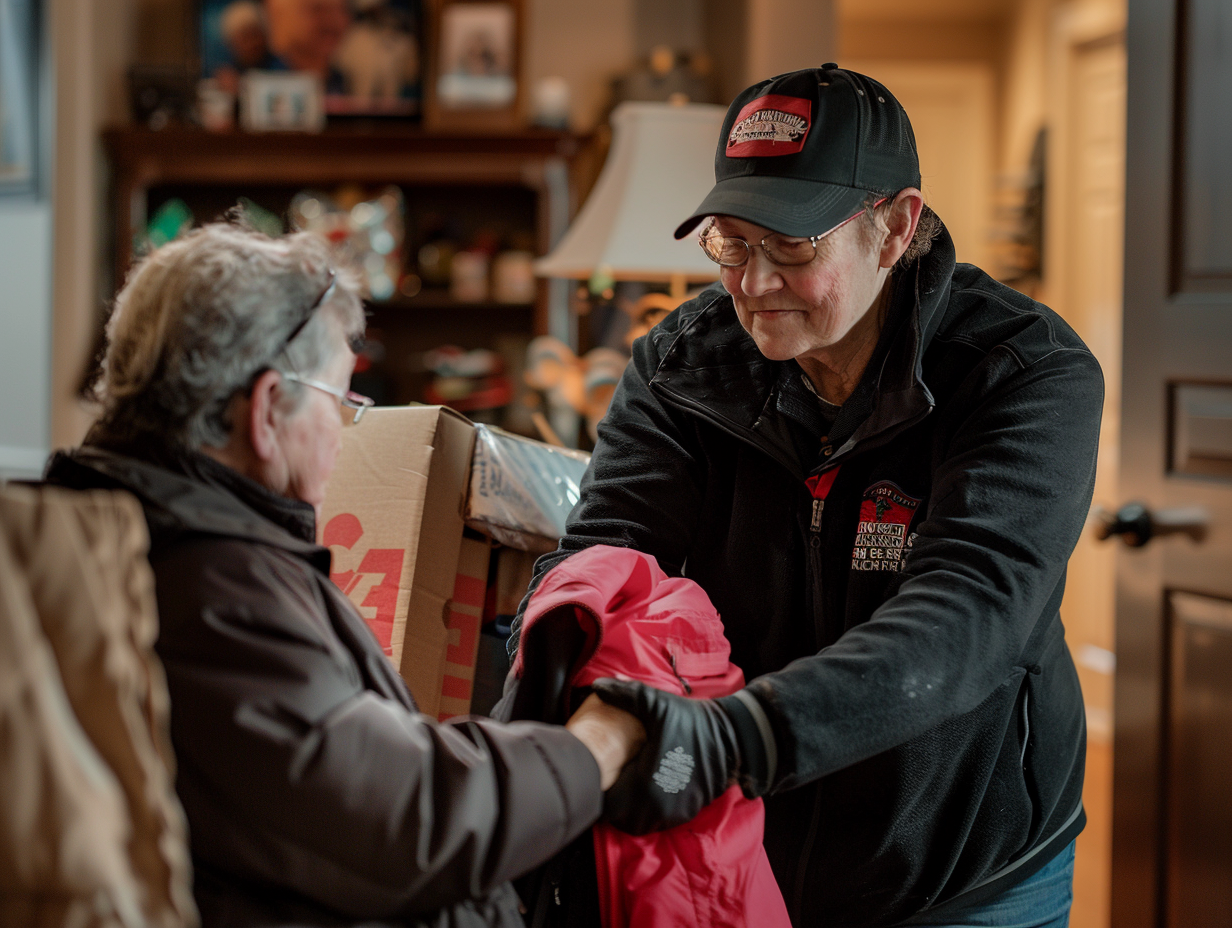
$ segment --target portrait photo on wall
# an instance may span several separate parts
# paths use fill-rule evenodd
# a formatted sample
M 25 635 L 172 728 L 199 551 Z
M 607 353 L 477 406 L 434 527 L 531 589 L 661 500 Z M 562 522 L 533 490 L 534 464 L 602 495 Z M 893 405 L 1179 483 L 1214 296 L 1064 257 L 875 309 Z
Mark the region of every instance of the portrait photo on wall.
M 326 115 L 359 115 L 418 116 L 422 101 L 422 41 L 424 21 L 422 0 L 200 0 L 200 52 L 203 74 L 234 95 L 239 92 L 240 78 L 249 71 L 296 71 L 314 74 L 324 85 Z
M 452 2 L 444 5 L 440 13 L 438 65 L 436 87 L 436 103 L 447 109 L 502 109 L 513 105 L 517 94 L 516 67 L 517 20 L 514 6 L 506 2 Z

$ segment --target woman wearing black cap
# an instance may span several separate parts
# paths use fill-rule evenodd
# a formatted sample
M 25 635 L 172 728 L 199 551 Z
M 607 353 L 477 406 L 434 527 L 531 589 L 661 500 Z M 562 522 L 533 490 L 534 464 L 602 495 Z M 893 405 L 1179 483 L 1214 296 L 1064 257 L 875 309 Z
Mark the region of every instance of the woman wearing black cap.
M 650 739 L 606 799 L 613 820 L 664 827 L 685 820 L 714 798 L 701 784 L 739 782 L 749 796 L 766 796 L 766 847 L 795 925 L 880 926 L 896 924 L 1062 926 L 1068 922 L 1075 838 L 1085 822 L 1081 801 L 1085 738 L 1083 702 L 1058 613 L 1067 563 L 1090 505 L 1103 389 L 1096 359 L 1058 315 L 956 259 L 950 235 L 922 200 L 914 138 L 906 114 L 886 88 L 864 76 L 828 65 L 763 81 L 742 93 L 729 109 L 716 160 L 716 185 L 677 237 L 704 223 L 700 244 L 721 267 L 721 283 L 680 308 L 640 340 L 600 431 L 595 454 L 560 549 L 540 560 L 535 579 L 582 547 L 603 543 L 638 548 L 699 583 L 713 599 L 749 686 L 722 701 L 690 701 L 625 681 L 595 684 L 603 698 L 642 717 Z M 664 793 L 652 777 L 664 753 L 682 746 L 705 771 L 676 793 Z

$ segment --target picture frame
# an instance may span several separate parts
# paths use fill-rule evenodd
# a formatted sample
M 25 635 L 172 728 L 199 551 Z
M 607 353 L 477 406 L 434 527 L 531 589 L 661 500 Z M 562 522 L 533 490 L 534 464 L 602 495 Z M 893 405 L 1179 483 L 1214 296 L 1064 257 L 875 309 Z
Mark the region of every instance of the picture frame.
M 240 80 L 240 111 L 241 127 L 248 132 L 282 131 L 297 131 L 318 132 L 325 126 L 324 94 L 320 78 L 308 72 L 249 70 Z
M 422 112 L 426 0 L 322 0 L 310 4 L 281 0 L 198 0 L 200 76 L 216 80 L 223 91 L 239 94 L 239 79 L 250 70 L 308 72 L 319 78 L 323 88 L 323 109 L 328 116 L 417 118 Z
M 40 95 L 41 4 L 36 0 L 0 0 L 0 197 L 26 197 L 38 194 L 40 178 Z
M 425 122 L 429 128 L 439 130 L 510 130 L 521 126 L 525 91 L 521 75 L 524 12 L 521 0 L 437 0 L 434 9 L 429 77 L 425 110 Z

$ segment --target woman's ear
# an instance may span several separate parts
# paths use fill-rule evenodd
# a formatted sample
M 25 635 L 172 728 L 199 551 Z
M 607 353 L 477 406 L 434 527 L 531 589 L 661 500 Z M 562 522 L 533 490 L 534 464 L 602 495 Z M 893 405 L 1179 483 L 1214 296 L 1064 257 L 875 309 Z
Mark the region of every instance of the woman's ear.
M 282 377 L 278 371 L 271 369 L 261 374 L 255 382 L 248 399 L 248 406 L 243 426 L 248 431 L 250 443 L 256 458 L 263 464 L 270 464 L 279 453 L 278 428 L 281 420 L 280 401 L 282 397 Z
M 913 239 L 924 204 L 921 191 L 916 188 L 906 188 L 897 194 L 890 209 L 885 217 L 888 234 L 882 245 L 879 265 L 883 268 L 891 268 L 905 252 Z

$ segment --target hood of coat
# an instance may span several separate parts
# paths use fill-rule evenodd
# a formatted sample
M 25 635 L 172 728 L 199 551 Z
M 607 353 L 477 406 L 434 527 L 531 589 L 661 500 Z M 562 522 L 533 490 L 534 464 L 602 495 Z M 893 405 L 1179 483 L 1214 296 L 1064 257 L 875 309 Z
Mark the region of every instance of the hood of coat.
M 521 676 L 538 637 L 535 628 L 565 619 L 580 628 L 584 634 L 566 681 L 570 688 L 586 687 L 601 677 L 633 678 L 670 692 L 700 698 L 726 696 L 743 686 L 743 672 L 730 662 L 730 649 L 720 617 L 706 593 L 693 580 L 665 575 L 652 556 L 626 548 L 596 545 L 572 555 L 547 574 L 532 596 L 525 612 L 522 641 L 513 666 L 514 676 Z
M 199 534 L 253 541 L 281 548 L 310 561 L 317 568 L 328 574 L 330 559 L 328 550 L 315 544 L 315 512 L 309 504 L 279 496 L 228 467 L 200 453 L 175 454 L 151 452 L 139 458 L 92 446 L 54 453 L 45 472 L 46 481 L 73 489 L 122 489 L 132 493 L 142 504 L 150 532 L 152 553 L 181 536 Z
M 762 355 L 751 336 L 740 325 L 732 299 L 717 283 L 693 300 L 683 305 L 646 337 L 653 338 L 662 355 L 650 385 L 665 395 L 712 418 L 730 430 L 762 444 L 776 443 L 774 413 L 777 387 L 783 380 L 783 365 L 795 365 L 794 361 L 771 361 Z M 944 227 L 926 256 L 892 277 L 891 318 L 856 391 L 844 406 L 832 431 L 835 447 L 826 467 L 839 463 L 844 454 L 862 442 L 926 415 L 935 403 L 922 375 L 923 356 L 944 318 L 956 263 L 953 241 Z

